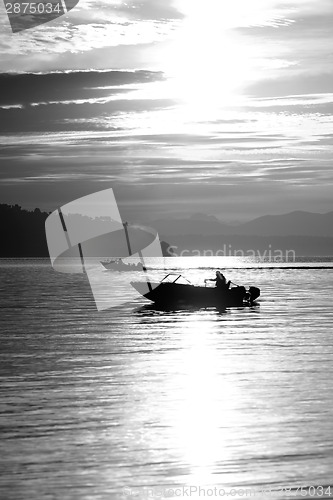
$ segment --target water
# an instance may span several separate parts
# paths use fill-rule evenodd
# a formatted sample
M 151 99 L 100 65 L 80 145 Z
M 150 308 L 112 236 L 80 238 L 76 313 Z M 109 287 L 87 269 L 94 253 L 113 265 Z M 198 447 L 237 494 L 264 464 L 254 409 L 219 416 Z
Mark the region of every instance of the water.
M 56 274 L 45 261 L 2 261 L 0 267 L 1 331 L 1 421 L 2 428 L 0 497 L 5 500 L 38 499 L 100 500 L 124 498 L 164 498 L 167 489 L 182 498 L 222 497 L 214 488 L 241 489 L 233 498 L 245 498 L 245 488 L 271 488 L 276 492 L 259 498 L 276 498 L 280 487 L 294 488 L 279 498 L 321 497 L 321 485 L 333 496 L 333 379 L 332 296 L 333 292 L 332 261 L 299 263 L 294 266 L 323 266 L 327 269 L 269 269 L 269 263 L 255 263 L 265 268 L 249 269 L 254 263 L 200 259 L 166 259 L 166 265 L 202 285 L 204 277 L 213 277 L 217 264 L 241 269 L 226 269 L 224 275 L 233 282 L 261 287 L 262 295 L 256 306 L 218 311 L 213 308 L 172 311 L 156 310 L 129 290 L 124 305 L 112 310 L 97 313 L 85 276 Z M 155 264 L 155 276 L 163 277 L 163 271 Z M 301 486 L 316 488 L 296 491 Z M 190 492 L 176 487 L 193 487 Z

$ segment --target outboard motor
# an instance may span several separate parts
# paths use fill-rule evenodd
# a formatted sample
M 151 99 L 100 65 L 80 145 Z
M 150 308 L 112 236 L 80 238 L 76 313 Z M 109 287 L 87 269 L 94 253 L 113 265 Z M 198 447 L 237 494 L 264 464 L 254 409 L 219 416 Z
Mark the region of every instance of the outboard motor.
M 250 298 L 251 302 L 252 302 L 257 299 L 260 295 L 260 289 L 256 287 L 251 286 L 249 289 Z

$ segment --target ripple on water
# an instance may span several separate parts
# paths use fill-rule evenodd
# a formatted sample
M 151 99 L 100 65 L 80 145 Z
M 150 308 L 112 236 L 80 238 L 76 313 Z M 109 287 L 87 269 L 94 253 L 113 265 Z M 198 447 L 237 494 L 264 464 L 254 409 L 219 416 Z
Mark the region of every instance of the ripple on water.
M 144 498 L 144 487 L 175 487 L 179 485 L 197 485 L 234 487 L 328 485 L 333 467 L 333 405 L 332 364 L 333 346 L 331 331 L 333 313 L 330 305 L 333 283 L 327 270 L 228 270 L 231 280 L 261 287 L 262 295 L 257 306 L 219 311 L 213 308 L 163 311 L 145 303 L 144 299 L 127 297 L 127 302 L 120 308 L 99 313 L 95 310 L 89 286 L 83 276 L 59 275 L 46 266 L 26 264 L 21 266 L 0 266 L 1 327 L 1 396 L 2 442 L 0 491 L 6 500 L 29 498 L 96 499 L 119 498 L 122 488 L 132 488 L 139 498 Z M 198 283 L 214 271 L 191 269 L 185 274 Z

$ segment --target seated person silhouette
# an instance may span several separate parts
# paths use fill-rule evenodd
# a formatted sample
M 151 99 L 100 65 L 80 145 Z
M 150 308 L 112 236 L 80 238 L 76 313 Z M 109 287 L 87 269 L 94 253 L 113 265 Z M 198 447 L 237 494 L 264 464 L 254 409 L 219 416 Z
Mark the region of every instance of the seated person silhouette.
M 216 278 L 212 279 L 206 279 L 205 282 L 208 281 L 212 281 L 216 283 L 216 288 L 220 289 L 222 291 L 228 290 L 230 286 L 230 281 L 227 282 L 225 277 L 220 271 L 216 271 Z

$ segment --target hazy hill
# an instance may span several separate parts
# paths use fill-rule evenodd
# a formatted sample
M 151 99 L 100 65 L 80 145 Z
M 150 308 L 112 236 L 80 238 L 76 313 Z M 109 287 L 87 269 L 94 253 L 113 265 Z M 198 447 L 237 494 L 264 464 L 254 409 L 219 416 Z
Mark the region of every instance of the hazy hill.
M 223 223 L 213 216 L 204 216 L 201 214 L 196 214 L 187 219 L 169 220 L 156 220 L 151 224 L 157 229 L 159 233 L 165 236 L 180 235 L 200 235 L 204 236 L 213 235 L 238 235 L 261 236 L 304 236 L 327 237 L 333 237 L 333 212 L 322 214 L 299 211 L 296 211 L 282 215 L 266 215 L 245 223 L 237 225 L 228 225 Z
M 0 254 L 0 258 L 39 257 L 49 257 L 45 231 L 45 221 L 49 214 L 37 208 L 32 211 L 24 210 L 18 204 L 14 205 L 0 204 L 1 235 Z M 168 252 L 169 242 L 161 241 L 163 255 L 170 256 Z
M 1 235 L 0 257 L 44 257 L 48 256 L 48 251 L 45 233 L 45 220 L 49 214 L 41 211 L 37 208 L 33 211 L 28 211 L 23 209 L 18 205 L 10 205 L 0 204 Z
M 160 235 L 172 235 L 189 234 L 205 235 L 228 234 L 232 234 L 233 229 L 232 227 L 222 223 L 216 218 L 212 219 L 196 218 L 193 215 L 191 218 L 183 219 L 166 220 L 162 219 L 154 221 L 151 225 L 157 230 Z
M 271 215 L 263 216 L 241 225 L 233 228 L 233 234 L 268 236 L 310 236 L 333 237 L 333 211 L 325 214 L 312 213 L 300 211 L 296 211 L 282 215 Z
M 168 255 L 168 242 L 179 247 L 179 251 L 183 249 L 205 249 L 218 250 L 229 246 L 233 248 L 261 250 L 267 248 L 294 249 L 298 255 L 333 255 L 333 211 L 326 214 L 318 214 L 300 211 L 276 216 L 267 215 L 242 224 L 232 226 L 223 223 L 214 216 L 197 213 L 187 219 L 179 220 L 158 220 L 151 224 L 158 231 L 162 241 L 163 254 Z M 48 252 L 45 234 L 45 223 L 48 213 L 40 211 L 37 207 L 34 211 L 23 210 L 20 206 L 0 205 L 1 231 L 0 257 L 48 257 Z

